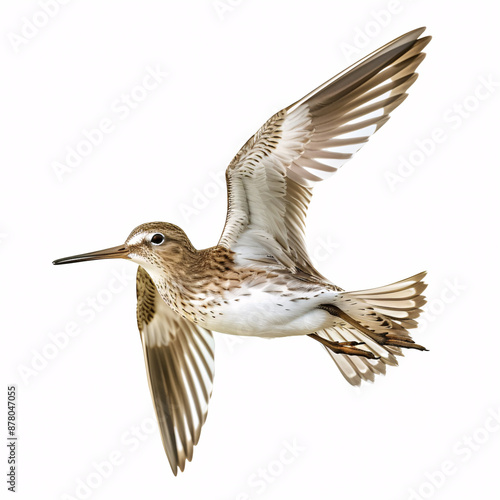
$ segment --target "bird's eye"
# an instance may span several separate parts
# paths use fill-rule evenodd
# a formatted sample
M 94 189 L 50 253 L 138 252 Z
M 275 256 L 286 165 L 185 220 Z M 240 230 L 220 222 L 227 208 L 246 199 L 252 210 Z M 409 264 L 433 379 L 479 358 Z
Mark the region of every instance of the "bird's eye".
M 164 235 L 160 233 L 155 233 L 151 238 L 151 243 L 155 245 L 160 245 L 165 241 L 165 237 Z

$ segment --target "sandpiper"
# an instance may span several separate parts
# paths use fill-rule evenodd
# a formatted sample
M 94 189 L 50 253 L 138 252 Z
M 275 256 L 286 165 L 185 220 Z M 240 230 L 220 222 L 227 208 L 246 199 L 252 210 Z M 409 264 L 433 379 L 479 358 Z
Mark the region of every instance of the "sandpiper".
M 174 475 L 191 459 L 207 414 L 214 373 L 214 343 L 212 330 L 230 334 L 265 337 L 307 335 L 323 344 L 346 379 L 355 386 L 385 371 L 386 365 L 397 365 L 396 355 L 402 355 L 402 348 L 426 349 L 413 341 L 407 329 L 416 327 L 423 303 L 424 272 L 390 285 L 368 290 L 346 292 L 321 275 L 313 266 L 305 246 L 305 219 L 313 185 L 338 169 L 389 119 L 389 113 L 405 100 L 407 90 L 417 79 L 415 71 L 424 58 L 423 50 L 431 37 L 420 37 L 425 27 L 399 37 L 334 77 L 298 101 L 272 116 L 241 149 L 227 168 L 228 211 L 224 229 L 217 246 L 201 250 L 195 249 L 183 230 L 173 224 L 158 222 L 144 224 L 134 229 L 123 245 L 99 251 L 55 260 L 54 265 L 109 258 L 124 258 L 139 264 L 137 276 L 137 319 L 143 346 L 149 384 L 165 450 Z

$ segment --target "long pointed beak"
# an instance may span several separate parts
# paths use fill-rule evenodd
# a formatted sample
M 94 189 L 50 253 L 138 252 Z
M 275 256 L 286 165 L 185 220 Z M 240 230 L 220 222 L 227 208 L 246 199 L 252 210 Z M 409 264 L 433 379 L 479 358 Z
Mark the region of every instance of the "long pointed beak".
M 66 264 L 80 262 L 96 260 L 118 258 L 127 258 L 130 251 L 127 245 L 122 245 L 102 250 L 68 257 L 55 260 L 52 264 L 57 265 Z

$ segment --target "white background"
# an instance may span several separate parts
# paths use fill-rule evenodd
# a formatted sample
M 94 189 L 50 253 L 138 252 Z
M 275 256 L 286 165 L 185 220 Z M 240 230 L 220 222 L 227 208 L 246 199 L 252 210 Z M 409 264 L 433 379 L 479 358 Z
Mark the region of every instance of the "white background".
M 499 498 L 500 431 L 498 299 L 498 123 L 500 87 L 498 15 L 494 1 L 477 0 L 465 7 L 454 1 L 325 1 L 203 0 L 186 2 L 73 0 L 47 18 L 37 1 L 1 2 L 1 192 L 2 328 L 5 383 L 18 386 L 18 499 L 120 498 L 236 500 L 253 499 L 438 499 Z M 428 269 L 428 305 L 422 328 L 414 335 L 430 352 L 409 352 L 398 367 L 359 389 L 348 386 L 321 346 L 307 338 L 239 341 L 216 333 L 216 378 L 209 414 L 192 462 L 177 478 L 172 475 L 155 426 L 135 318 L 135 264 L 115 260 L 54 268 L 54 258 L 120 244 L 137 224 L 160 219 L 181 225 L 198 248 L 216 244 L 225 218 L 225 188 L 214 181 L 244 142 L 268 118 L 356 60 L 403 33 L 423 25 L 434 38 L 409 97 L 383 129 L 339 173 L 316 189 L 308 220 L 308 244 L 320 271 L 347 290 L 382 285 Z M 78 165 L 58 178 L 53 168 L 104 118 L 114 126 Z M 166 74 L 154 90 L 137 90 L 150 67 Z M 116 102 L 132 92 L 143 100 L 127 111 Z M 428 143 L 437 127 L 445 135 L 440 144 Z M 283 452 L 286 443 L 296 446 L 296 456 Z M 91 300 L 98 300 L 99 312 L 89 313 Z M 389 173 L 401 176 L 395 186 L 388 182 Z M 414 169 L 399 166 L 404 159 L 413 161 Z M 116 458 L 112 472 L 101 463 Z M 120 273 L 125 284 L 120 287 L 114 273 Z M 71 338 L 63 331 L 77 327 Z M 36 20 L 40 27 L 25 27 Z

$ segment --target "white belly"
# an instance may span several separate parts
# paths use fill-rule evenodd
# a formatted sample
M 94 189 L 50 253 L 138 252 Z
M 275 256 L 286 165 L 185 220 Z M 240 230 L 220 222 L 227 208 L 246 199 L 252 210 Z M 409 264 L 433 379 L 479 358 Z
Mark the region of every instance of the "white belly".
M 274 337 L 309 334 L 324 328 L 332 324 L 332 316 L 324 310 L 318 309 L 318 305 L 329 302 L 329 295 L 335 295 L 337 292 L 328 292 L 320 297 L 316 296 L 313 292 L 285 297 L 278 293 L 269 291 L 265 289 L 251 289 L 237 296 L 226 297 L 224 301 L 212 303 L 202 314 L 198 314 L 198 324 L 212 330 L 224 333 L 247 336 Z M 193 304 L 201 312 L 204 309 Z

